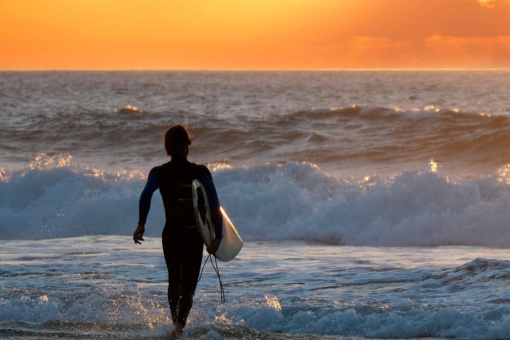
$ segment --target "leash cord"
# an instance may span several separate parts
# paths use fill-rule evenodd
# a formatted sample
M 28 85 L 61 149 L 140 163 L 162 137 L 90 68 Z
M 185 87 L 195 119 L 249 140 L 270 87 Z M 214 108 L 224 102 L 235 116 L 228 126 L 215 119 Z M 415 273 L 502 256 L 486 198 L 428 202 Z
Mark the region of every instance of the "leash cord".
M 199 282 L 201 278 L 207 262 L 210 260 L 212 266 L 218 278 L 220 286 L 220 295 L 221 303 L 225 303 L 225 294 L 224 287 L 222 282 L 216 257 L 214 257 L 214 262 L 211 258 L 212 254 L 209 254 L 204 263 L 201 270 L 197 283 Z M 210 232 L 211 238 L 211 245 L 213 240 L 212 241 L 213 230 L 210 225 L 208 220 L 206 222 Z M 207 206 L 206 209 L 207 211 Z
M 211 255 L 212 254 L 209 254 L 206 259 L 202 267 L 197 283 L 201 280 L 203 272 L 205 268 L 207 262 L 210 260 L 212 266 L 215 271 L 217 276 L 219 280 L 220 288 L 220 295 L 221 303 L 225 304 L 225 293 L 223 284 L 221 279 L 216 257 L 214 257 L 214 263 L 212 258 L 211 260 Z

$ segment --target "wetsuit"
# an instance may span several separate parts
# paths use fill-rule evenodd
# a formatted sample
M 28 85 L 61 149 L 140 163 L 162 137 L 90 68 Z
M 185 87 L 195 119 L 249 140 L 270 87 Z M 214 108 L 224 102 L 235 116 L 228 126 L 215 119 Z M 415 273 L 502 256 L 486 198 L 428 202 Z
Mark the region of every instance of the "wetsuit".
M 168 271 L 168 299 L 170 306 L 173 323 L 179 323 L 185 326 L 188 315 L 193 303 L 193 298 L 196 287 L 201 265 L 203 249 L 203 242 L 197 229 L 192 199 L 191 181 L 195 179 L 200 180 L 206 190 L 211 211 L 211 217 L 215 230 L 216 238 L 222 239 L 222 218 L 219 208 L 219 203 L 212 177 L 207 167 L 189 162 L 186 158 L 178 158 L 174 156 L 170 162 L 154 168 L 150 171 L 146 185 L 140 197 L 139 210 L 139 225 L 144 225 L 149 211 L 153 192 L 159 188 L 164 203 L 166 222 L 162 235 L 163 250 Z

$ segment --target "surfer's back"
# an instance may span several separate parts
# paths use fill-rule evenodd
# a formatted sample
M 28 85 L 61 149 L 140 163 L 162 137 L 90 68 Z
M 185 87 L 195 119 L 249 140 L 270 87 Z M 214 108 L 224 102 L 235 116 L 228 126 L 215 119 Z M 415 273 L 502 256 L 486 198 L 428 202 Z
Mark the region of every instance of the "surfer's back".
M 191 184 L 192 180 L 211 176 L 207 167 L 190 162 L 186 159 L 173 157 L 171 161 L 153 169 L 157 173 L 159 182 L 159 189 L 162 196 L 165 209 L 166 221 L 167 226 L 185 227 L 197 225 L 196 224 L 192 200 Z

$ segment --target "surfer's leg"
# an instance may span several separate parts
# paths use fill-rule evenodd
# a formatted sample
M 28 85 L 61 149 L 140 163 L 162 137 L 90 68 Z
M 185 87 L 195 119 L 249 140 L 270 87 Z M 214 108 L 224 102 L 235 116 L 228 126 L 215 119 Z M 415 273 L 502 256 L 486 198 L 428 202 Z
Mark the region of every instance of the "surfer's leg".
M 171 312 L 171 316 L 174 324 L 177 322 L 179 302 L 181 295 L 181 285 L 182 265 L 179 246 L 177 242 L 175 242 L 175 237 L 172 237 L 163 231 L 163 248 L 168 274 L 168 300 Z
M 186 254 L 183 259 L 181 289 L 181 297 L 179 301 L 177 322 L 185 326 L 188 316 L 193 304 L 193 299 L 201 267 L 203 250 L 203 243 L 197 231 L 197 237 L 191 237 L 187 243 Z
M 180 280 L 177 275 L 172 278 L 170 276 L 170 271 L 169 273 L 168 298 L 168 300 L 170 308 L 172 320 L 174 324 L 177 322 L 179 303 L 181 295 L 180 284 Z
M 176 323 L 174 329 L 170 335 L 170 339 L 177 339 L 181 337 L 183 333 L 184 329 L 184 325 L 180 324 L 181 323 Z

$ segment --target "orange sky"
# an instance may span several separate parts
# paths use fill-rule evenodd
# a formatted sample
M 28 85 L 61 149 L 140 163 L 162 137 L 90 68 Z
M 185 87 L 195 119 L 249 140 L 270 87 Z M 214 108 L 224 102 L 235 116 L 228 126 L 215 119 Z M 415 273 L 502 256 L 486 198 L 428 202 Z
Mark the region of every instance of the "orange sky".
M 0 0 L 0 70 L 109 69 L 288 69 L 485 68 L 510 68 L 510 0 L 50 0 Z

